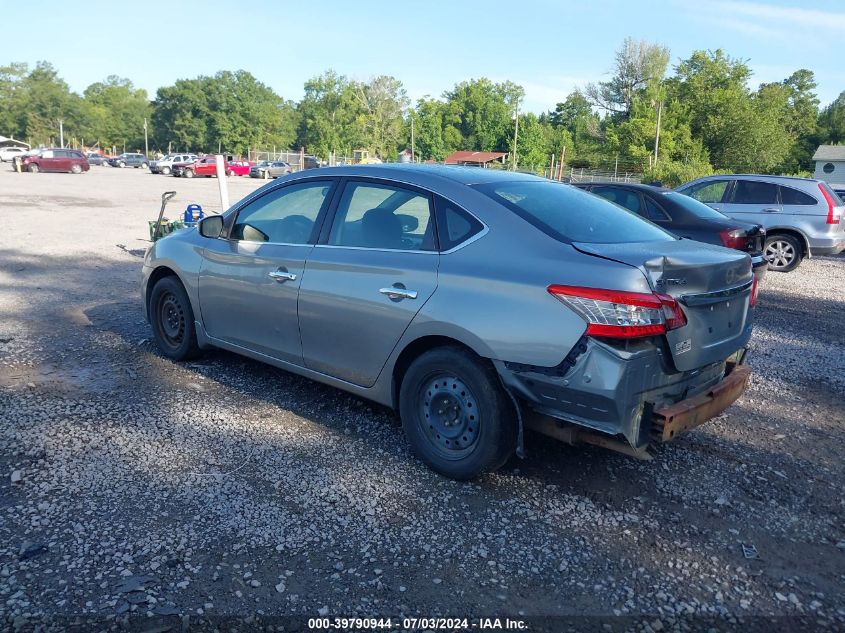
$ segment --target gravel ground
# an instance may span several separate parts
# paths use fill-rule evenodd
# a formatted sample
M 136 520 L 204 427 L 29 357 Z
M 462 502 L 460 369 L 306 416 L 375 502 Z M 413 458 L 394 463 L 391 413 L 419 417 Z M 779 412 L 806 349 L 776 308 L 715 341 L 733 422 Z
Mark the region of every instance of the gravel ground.
M 0 628 L 29 629 L 36 621 L 56 627 L 123 626 L 162 631 L 216 625 L 233 616 L 242 625 L 302 626 L 308 616 L 394 616 L 430 616 L 526 618 L 532 629 L 661 630 L 841 630 L 845 623 L 845 516 L 842 461 L 845 373 L 842 339 L 845 257 L 812 259 L 791 274 L 770 274 L 763 287 L 749 362 L 756 372 L 751 389 L 726 414 L 658 451 L 654 461 L 641 462 L 596 448 L 567 446 L 529 434 L 528 457 L 474 483 L 455 483 L 433 474 L 408 454 L 397 418 L 390 411 L 332 389 L 228 353 L 214 352 L 191 364 L 175 365 L 157 355 L 141 311 L 138 284 L 147 220 L 155 217 L 163 189 L 178 189 L 174 211 L 195 200 L 215 210 L 216 180 L 171 178 L 98 166 L 83 176 L 0 171 L 0 208 L 6 221 L 0 249 Z M 262 184 L 242 177 L 230 182 L 232 200 Z M 745 559 L 742 545 L 756 548 L 757 558 Z

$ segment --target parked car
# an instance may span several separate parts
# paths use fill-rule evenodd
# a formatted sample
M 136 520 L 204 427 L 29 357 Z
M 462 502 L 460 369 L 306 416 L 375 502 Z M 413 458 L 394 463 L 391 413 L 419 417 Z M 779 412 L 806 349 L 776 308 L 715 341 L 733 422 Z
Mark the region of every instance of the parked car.
M 195 176 L 204 176 L 209 177 L 216 176 L 216 155 L 209 155 L 200 159 L 172 164 L 172 172 L 174 176 L 181 177 L 191 178 Z M 243 167 L 234 165 L 235 161 L 233 156 L 229 155 L 224 157 L 227 161 L 226 172 L 228 176 L 236 175 L 235 168 L 239 171 L 249 171 Z
M 172 170 L 172 166 L 177 163 L 191 163 L 197 160 L 197 154 L 183 153 L 185 154 L 171 154 L 164 157 L 162 159 L 150 161 L 149 166 L 151 172 L 156 174 L 169 175 Z
M 246 161 L 231 161 L 227 163 L 227 167 L 226 172 L 228 176 L 244 176 L 249 174 L 253 163 Z
M 583 183 L 576 186 L 609 200 L 636 213 L 679 237 L 736 249 L 748 253 L 752 259 L 752 267 L 759 281 L 763 279 L 769 263 L 764 256 L 763 250 L 766 233 L 760 224 L 733 219 L 692 198 L 662 187 L 641 184 L 608 182 L 610 183 Z
M 28 153 L 15 159 L 21 161 L 21 170 L 36 173 L 40 171 L 49 172 L 68 172 L 77 174 L 89 171 L 90 165 L 86 157 L 80 151 L 69 149 L 55 148 L 53 149 L 45 149 L 32 153 Z
M 838 195 L 841 201 L 845 204 L 845 188 L 833 187 L 834 192 Z
M 682 240 L 616 205 L 578 189 L 522 173 L 421 165 L 346 166 L 299 172 L 266 184 L 221 215 L 206 216 L 197 229 L 178 231 L 152 245 L 144 258 L 142 289 L 145 312 L 162 355 L 179 362 L 212 347 L 223 348 L 332 385 L 398 410 L 410 446 L 431 468 L 450 477 L 466 479 L 500 467 L 520 444 L 523 425 L 554 435 L 642 454 L 651 441 L 666 441 L 726 409 L 744 390 L 750 371 L 741 361 L 751 335 L 756 286 L 749 256 L 737 250 Z
M 130 167 L 146 169 L 149 165 L 149 160 L 144 154 L 136 153 L 123 153 L 121 155 L 108 159 L 109 164 L 114 167 L 124 168 L 125 167 Z
M 255 178 L 276 178 L 293 173 L 293 168 L 289 163 L 282 161 L 262 161 L 252 166 L 249 172 L 249 176 Z
M 786 272 L 795 269 L 805 257 L 837 254 L 845 249 L 845 207 L 827 183 L 821 180 L 765 175 L 730 175 L 705 177 L 680 186 L 676 190 L 692 197 L 731 217 L 741 220 L 760 223 L 766 229 L 765 254 L 771 270 Z
M 0 162 L 13 161 L 14 157 L 22 156 L 30 150 L 20 147 L 6 146 L 8 147 L 0 147 Z
M 100 166 L 104 165 L 108 165 L 109 157 L 99 153 L 95 152 L 90 152 L 85 155 L 90 165 L 96 165 Z

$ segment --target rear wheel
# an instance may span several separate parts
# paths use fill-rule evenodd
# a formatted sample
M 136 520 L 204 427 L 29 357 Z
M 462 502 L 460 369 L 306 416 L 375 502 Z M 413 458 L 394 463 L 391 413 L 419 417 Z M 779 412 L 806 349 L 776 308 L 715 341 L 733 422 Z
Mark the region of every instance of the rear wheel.
M 193 312 L 187 294 L 179 280 L 172 275 L 161 279 L 156 283 L 151 293 L 148 310 L 156 344 L 162 354 L 174 361 L 181 361 L 195 357 L 201 352 L 197 343 Z
M 451 478 L 462 480 L 472 479 L 485 472 L 495 471 L 505 463 L 515 449 L 517 429 L 513 405 L 500 383 L 495 371 L 488 363 L 466 350 L 455 347 L 443 347 L 424 353 L 411 364 L 403 378 L 400 390 L 400 411 L 404 431 L 414 453 L 435 471 Z
M 75 174 L 79 174 L 82 173 L 82 168 L 79 164 L 75 164 L 71 166 L 71 173 Z
M 169 175 L 171 172 L 171 171 L 170 167 L 163 167 L 160 171 L 161 174 L 165 175 Z
M 28 167 L 28 171 L 32 173 L 38 173 L 40 170 L 39 166 L 35 163 L 31 163 Z
M 140 165 L 141 170 L 142 169 L 146 169 L 148 168 L 148 164 L 145 162 Z
M 787 234 L 774 234 L 767 237 L 764 250 L 765 256 L 769 263 L 769 270 L 780 272 L 788 272 L 795 269 L 800 263 L 803 255 L 803 248 L 798 238 Z

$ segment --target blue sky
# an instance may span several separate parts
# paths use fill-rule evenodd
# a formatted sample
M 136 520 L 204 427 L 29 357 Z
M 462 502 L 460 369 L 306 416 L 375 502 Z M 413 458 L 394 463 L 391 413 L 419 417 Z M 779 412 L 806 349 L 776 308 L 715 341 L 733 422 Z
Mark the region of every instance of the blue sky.
M 346 0 L 284 1 L 245 0 L 74 2 L 40 0 L 37 4 L 10 1 L 1 8 L 7 45 L 0 54 L 0 65 L 13 61 L 50 60 L 75 92 L 111 74 L 126 76 L 154 96 L 156 89 L 175 80 L 228 69 L 246 69 L 287 99 L 300 99 L 303 82 L 329 68 L 359 80 L 386 73 L 401 79 L 412 100 L 428 94 L 437 97 L 460 80 L 485 76 L 498 80 L 512 79 L 526 89 L 525 109 L 537 112 L 550 109 L 575 87 L 606 78 L 616 48 L 626 36 L 662 43 L 670 47 L 672 66 L 696 49 L 720 49 L 748 61 L 754 72 L 752 84 L 781 80 L 802 66 L 815 71 L 821 103 L 831 102 L 845 87 L 845 0 L 783 1 L 695 0 L 525 0 L 518 2 L 461 0 L 399 1 Z

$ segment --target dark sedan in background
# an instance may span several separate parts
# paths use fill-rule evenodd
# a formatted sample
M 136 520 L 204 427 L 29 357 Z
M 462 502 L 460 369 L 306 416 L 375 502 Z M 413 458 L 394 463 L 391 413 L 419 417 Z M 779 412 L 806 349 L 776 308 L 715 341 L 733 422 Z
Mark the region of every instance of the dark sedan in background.
M 736 249 L 746 252 L 751 256 L 753 268 L 758 280 L 762 279 L 768 267 L 763 251 L 766 234 L 761 225 L 733 219 L 692 198 L 665 188 L 651 185 L 630 183 L 584 183 L 574 185 L 611 201 L 636 213 L 679 237 Z

